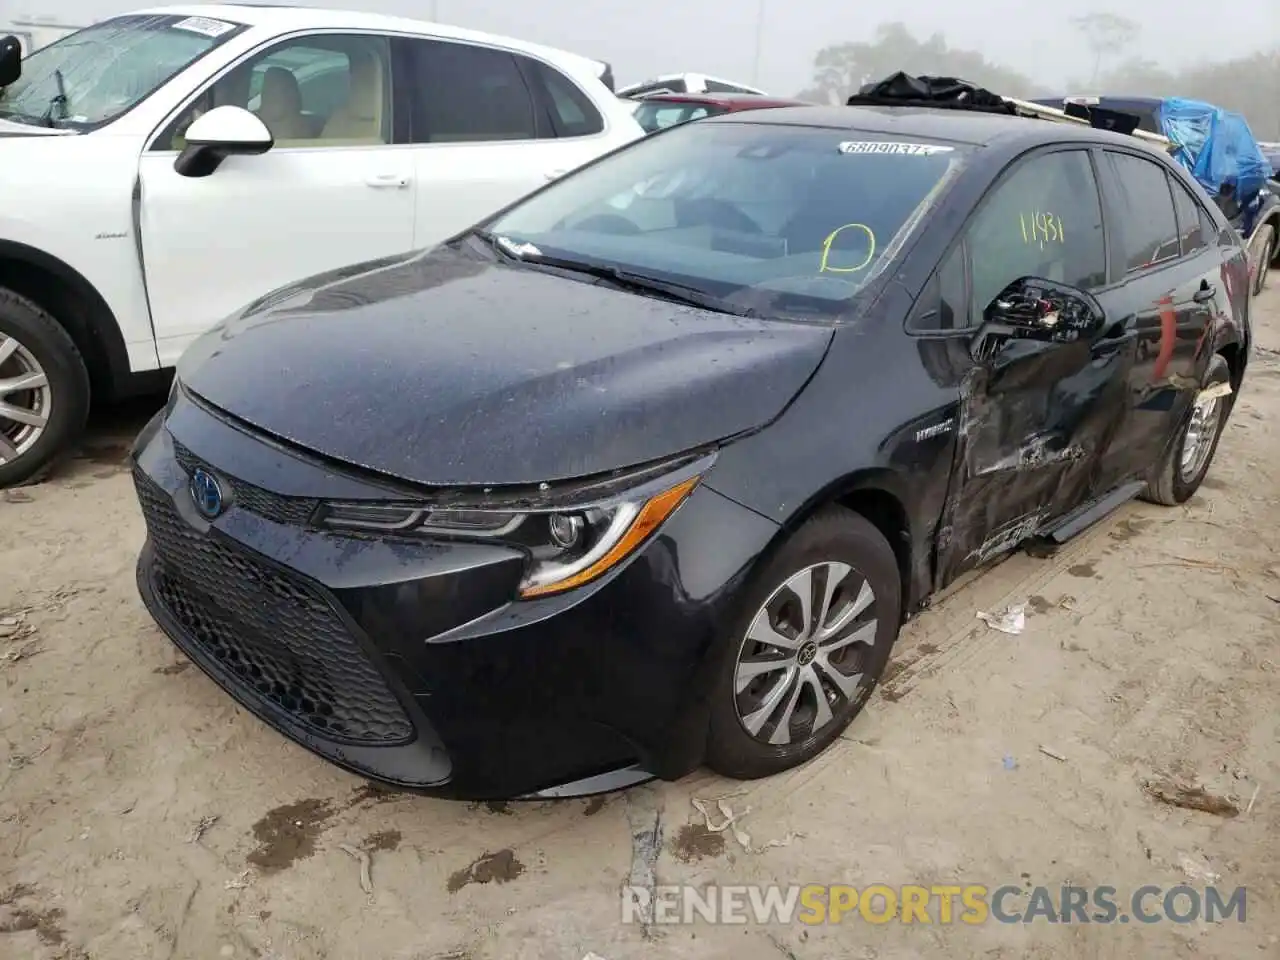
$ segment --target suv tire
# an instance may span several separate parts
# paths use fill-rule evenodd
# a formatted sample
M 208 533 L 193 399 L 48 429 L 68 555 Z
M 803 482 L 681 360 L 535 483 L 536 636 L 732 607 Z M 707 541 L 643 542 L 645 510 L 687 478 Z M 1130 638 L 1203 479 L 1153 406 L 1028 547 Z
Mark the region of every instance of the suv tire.
M 36 479 L 68 451 L 83 429 L 89 408 L 90 384 L 87 369 L 80 353 L 70 336 L 52 315 L 27 298 L 0 287 L 0 489 Z M 29 389 L 14 389 L 20 383 L 32 384 Z

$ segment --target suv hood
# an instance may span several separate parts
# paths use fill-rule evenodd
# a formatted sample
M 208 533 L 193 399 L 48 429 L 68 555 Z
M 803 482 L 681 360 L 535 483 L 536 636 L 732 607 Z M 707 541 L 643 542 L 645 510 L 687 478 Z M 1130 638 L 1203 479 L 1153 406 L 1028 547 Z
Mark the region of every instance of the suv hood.
M 493 261 L 479 255 L 445 249 L 386 264 L 328 274 L 270 295 L 197 341 L 181 359 L 178 378 L 186 389 L 255 428 L 325 456 L 403 480 L 430 485 L 525 485 L 584 477 L 654 461 L 760 427 L 780 414 L 820 364 L 832 336 L 832 327 L 724 315 Z
M 16 137 L 27 136 L 31 137 L 48 136 L 73 136 L 78 135 L 78 131 L 66 128 L 46 128 L 0 118 L 0 137 Z

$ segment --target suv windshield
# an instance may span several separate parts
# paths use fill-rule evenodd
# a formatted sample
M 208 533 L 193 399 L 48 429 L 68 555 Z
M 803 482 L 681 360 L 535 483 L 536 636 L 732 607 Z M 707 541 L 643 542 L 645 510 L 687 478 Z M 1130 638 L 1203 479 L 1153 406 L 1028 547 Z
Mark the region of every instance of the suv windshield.
M 544 189 L 483 226 L 485 233 L 503 240 L 503 249 L 524 251 L 529 261 L 544 257 L 609 267 L 677 283 L 761 316 L 839 318 L 849 312 L 851 300 L 889 261 L 953 175 L 969 148 L 958 143 L 903 141 L 882 133 L 813 127 L 708 121 L 681 125 L 649 137 Z
M 34 52 L 23 61 L 21 78 L 0 92 L 0 117 L 30 123 L 88 129 L 107 123 L 126 112 L 203 55 L 244 29 L 242 25 L 210 18 L 167 15 L 129 15 L 110 19 L 76 32 Z

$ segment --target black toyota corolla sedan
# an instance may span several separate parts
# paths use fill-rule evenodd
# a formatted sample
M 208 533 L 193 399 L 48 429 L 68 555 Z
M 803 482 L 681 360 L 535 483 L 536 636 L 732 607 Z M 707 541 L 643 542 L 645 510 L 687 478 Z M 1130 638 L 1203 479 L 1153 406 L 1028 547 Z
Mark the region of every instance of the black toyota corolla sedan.
M 954 579 L 1031 539 L 1060 543 L 1136 495 L 1169 505 L 1185 502 L 1202 482 L 1244 373 L 1250 340 L 1245 254 L 1222 215 L 1178 166 L 1140 140 L 1078 126 L 958 109 L 797 107 L 744 113 L 671 128 L 571 173 L 439 248 L 315 278 L 266 297 L 204 337 L 184 358 L 168 404 L 137 440 L 135 479 L 148 534 L 137 568 L 142 599 L 173 642 L 240 703 L 285 735 L 348 770 L 400 787 L 465 798 L 581 795 L 655 777 L 676 779 L 704 763 L 732 778 L 755 778 L 791 768 L 826 749 L 867 702 L 902 624 Z

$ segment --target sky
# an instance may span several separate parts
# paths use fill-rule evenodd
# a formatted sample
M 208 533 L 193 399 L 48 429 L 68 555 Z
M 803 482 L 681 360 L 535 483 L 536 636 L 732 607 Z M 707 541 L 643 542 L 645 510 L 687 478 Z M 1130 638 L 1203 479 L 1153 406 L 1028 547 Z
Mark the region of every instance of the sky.
M 773 94 L 792 95 L 809 83 L 816 50 L 833 43 L 869 39 L 881 22 L 900 20 L 919 37 L 940 31 L 951 45 L 976 50 L 1051 87 L 1091 71 L 1085 45 L 1069 25 L 1070 18 L 1100 9 L 1126 16 L 1142 26 L 1133 54 L 1162 64 L 1225 59 L 1280 45 L 1280 0 L 1236 0 L 1212 29 L 1203 26 L 1205 0 L 1061 0 L 1052 6 L 1028 0 L 972 0 L 968 3 L 922 0 L 911 5 L 861 4 L 843 0 L 646 0 L 640 3 L 564 0 L 333 0 L 308 4 L 418 17 L 527 39 L 611 62 L 620 86 L 662 73 L 701 72 L 759 85 Z M 151 3 L 141 0 L 0 0 L 0 23 L 27 15 L 50 16 L 78 25 Z M 757 71 L 756 38 L 762 39 Z

